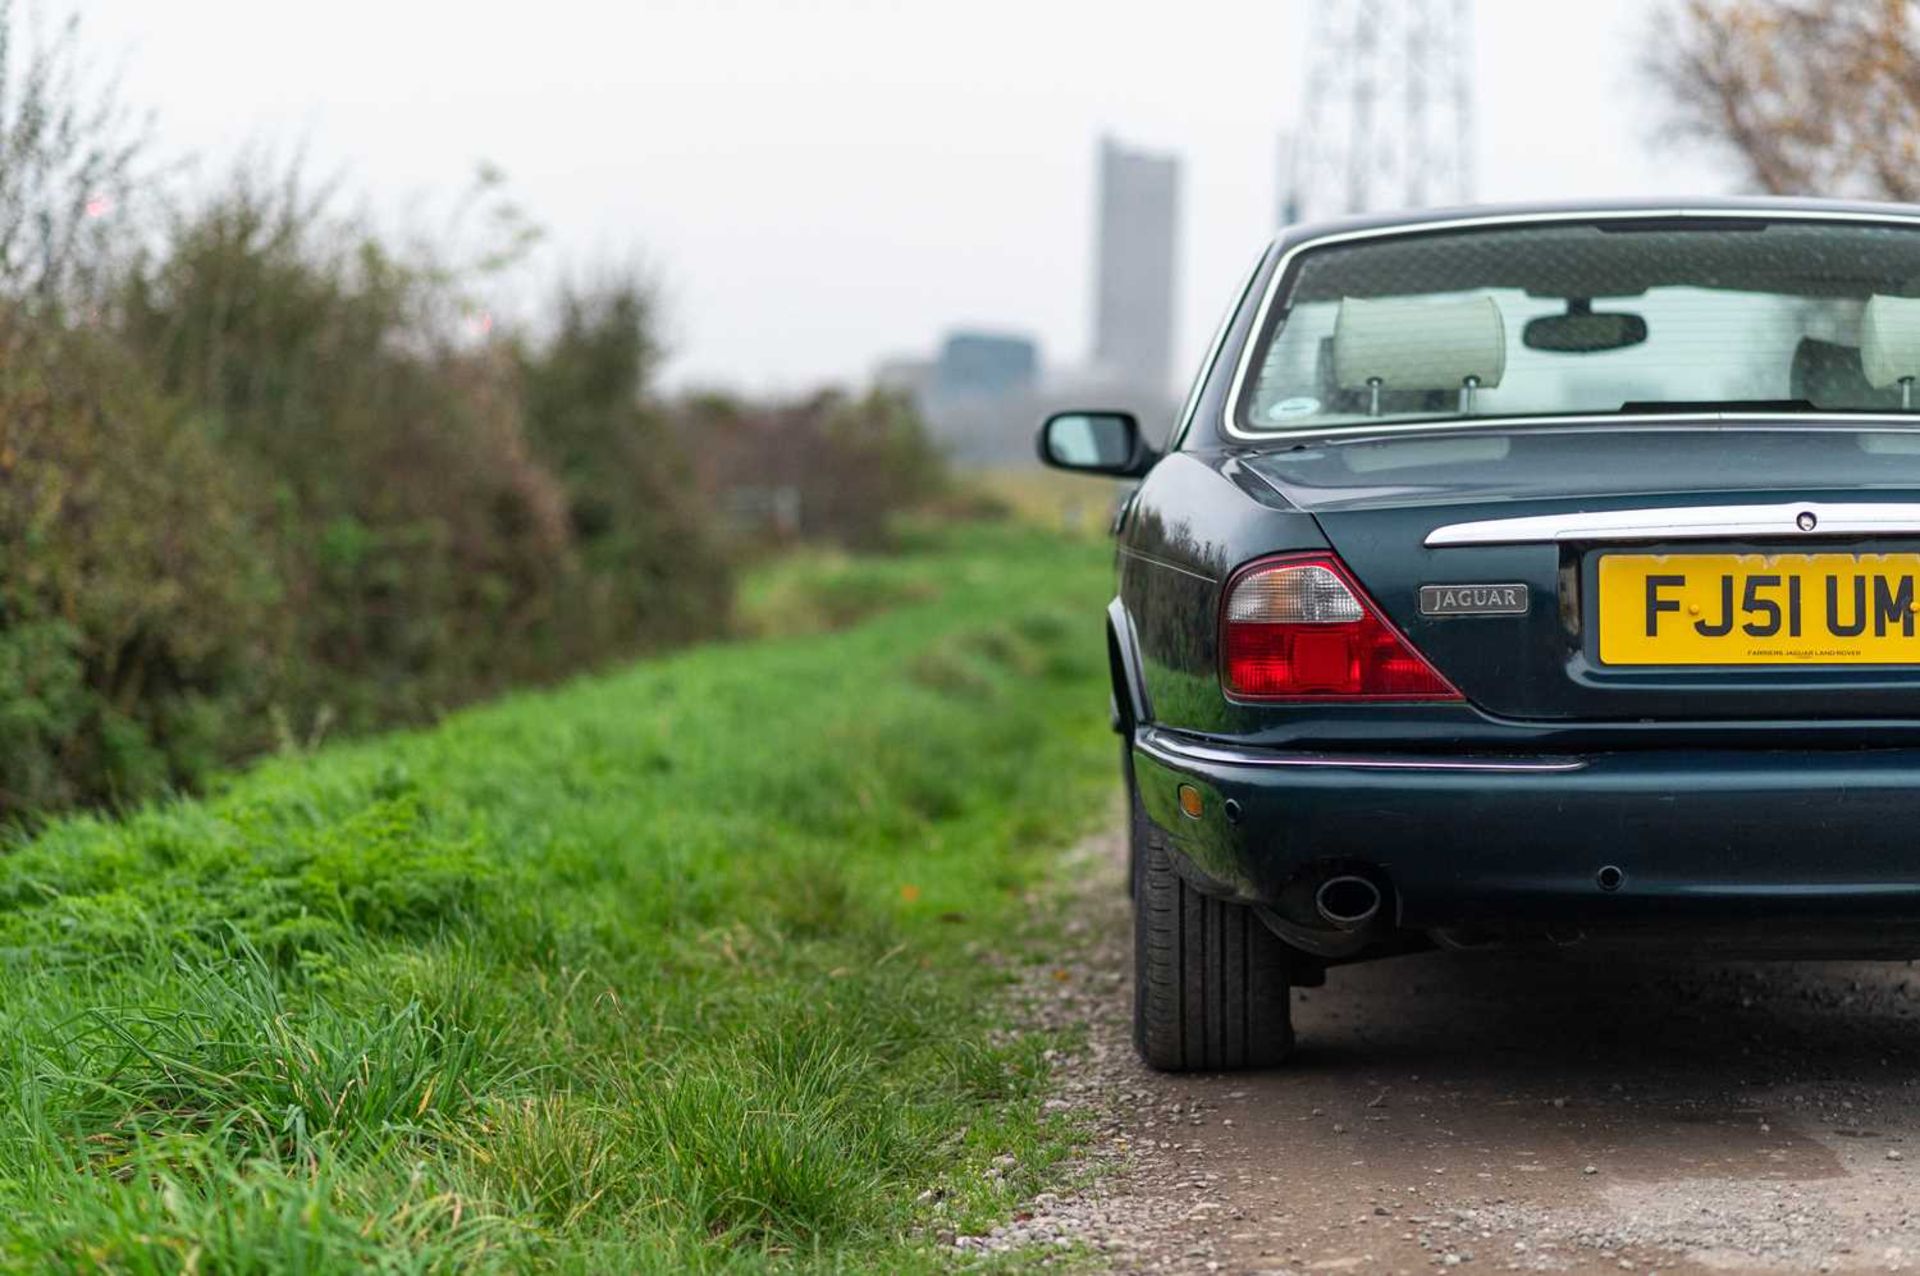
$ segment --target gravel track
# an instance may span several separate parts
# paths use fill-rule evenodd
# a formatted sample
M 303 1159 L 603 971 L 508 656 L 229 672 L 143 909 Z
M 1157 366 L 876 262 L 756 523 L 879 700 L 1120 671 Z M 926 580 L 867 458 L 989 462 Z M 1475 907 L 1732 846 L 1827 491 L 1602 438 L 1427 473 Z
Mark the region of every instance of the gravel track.
M 1129 1039 L 1131 922 L 1121 881 L 1125 838 L 1113 833 L 1079 848 L 1073 870 L 1085 885 L 1075 925 L 1086 927 L 1078 958 L 1026 986 L 1030 1017 L 1038 1026 L 1087 1025 L 1088 1048 L 1060 1062 L 1054 1103 L 1086 1110 L 1097 1132 L 1087 1157 L 1110 1168 L 1088 1192 L 1034 1201 L 1028 1217 L 960 1246 L 1041 1255 L 1070 1240 L 1095 1250 L 1116 1271 L 1419 1272 L 1437 1267 L 1537 1271 L 1920 1271 L 1920 971 L 1904 964 L 1745 964 L 1429 953 L 1331 971 L 1326 988 L 1295 991 L 1299 1052 L 1289 1067 L 1265 1073 L 1180 1077 L 1151 1073 L 1135 1059 Z

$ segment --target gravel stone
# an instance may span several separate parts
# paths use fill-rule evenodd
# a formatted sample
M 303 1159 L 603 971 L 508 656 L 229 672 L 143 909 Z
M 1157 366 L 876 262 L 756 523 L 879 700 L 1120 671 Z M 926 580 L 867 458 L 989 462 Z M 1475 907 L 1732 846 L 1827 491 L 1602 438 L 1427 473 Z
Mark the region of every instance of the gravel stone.
M 1920 1136 L 1920 983 L 1905 963 L 1744 964 L 1561 954 L 1431 953 L 1330 971 L 1326 988 L 1295 992 L 1302 1059 L 1272 1073 L 1175 1076 L 1146 1071 L 1130 1047 L 1130 924 L 1122 877 L 1124 838 L 1114 833 L 1077 847 L 1063 867 L 1078 937 L 1025 976 L 1014 992 L 1023 1031 L 1084 1030 L 1084 1047 L 1054 1055 L 1047 1111 L 1077 1114 L 1088 1136 L 1079 1160 L 1055 1181 L 1083 1185 L 1037 1195 L 983 1237 L 935 1235 L 958 1249 L 1051 1264 L 1071 1247 L 1120 1272 L 1411 1272 L 1467 1266 L 1505 1271 L 1920 1271 L 1920 1201 L 1910 1200 L 1900 1143 Z

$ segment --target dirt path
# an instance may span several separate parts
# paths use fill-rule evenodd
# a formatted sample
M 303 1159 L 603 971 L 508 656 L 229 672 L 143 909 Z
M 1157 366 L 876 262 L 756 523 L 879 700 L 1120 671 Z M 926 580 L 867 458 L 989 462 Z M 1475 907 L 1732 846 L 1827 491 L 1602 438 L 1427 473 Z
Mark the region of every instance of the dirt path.
M 1037 1201 L 1034 1216 L 980 1242 L 992 1248 L 1070 1238 L 1098 1248 L 1118 1270 L 1417 1272 L 1437 1267 L 1569 1271 L 1920 1270 L 1920 971 L 1906 965 L 1637 964 L 1432 954 L 1331 971 L 1326 988 L 1295 992 L 1299 1055 L 1287 1069 L 1258 1074 L 1168 1078 L 1141 1067 L 1128 1043 L 1130 929 L 1114 837 L 1083 850 L 1093 882 L 1085 907 L 1090 957 L 1035 993 L 1047 1021 L 1088 1023 L 1090 1049 L 1064 1066 L 1060 1099 L 1096 1112 L 1101 1135 L 1092 1154 L 1121 1167 L 1087 1195 Z

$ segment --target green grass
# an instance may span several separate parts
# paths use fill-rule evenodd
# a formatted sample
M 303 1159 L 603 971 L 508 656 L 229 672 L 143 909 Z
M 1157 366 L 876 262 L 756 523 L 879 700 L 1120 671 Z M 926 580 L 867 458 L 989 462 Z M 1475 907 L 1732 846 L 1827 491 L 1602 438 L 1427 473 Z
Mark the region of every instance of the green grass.
M 815 597 L 815 617 L 883 592 L 893 606 L 850 629 L 714 646 L 460 714 L 436 729 L 273 760 L 201 800 L 59 822 L 0 862 L 0 1267 L 129 1271 L 922 1269 L 942 1265 L 932 1230 L 986 1226 L 1048 1180 L 1074 1131 L 1040 1112 L 1046 1042 L 998 1034 L 1004 981 L 1035 955 L 1032 899 L 1055 849 L 1100 816 L 1111 784 L 1099 623 L 1108 559 L 1099 547 L 1009 528 L 922 535 L 908 552 L 825 603 L 780 573 L 821 574 L 818 562 L 770 569 L 757 597 Z
M 787 636 L 833 631 L 903 603 L 928 600 L 940 594 L 940 582 L 927 574 L 918 557 L 857 557 L 840 550 L 801 548 L 743 579 L 736 603 L 734 625 L 741 634 L 754 637 Z

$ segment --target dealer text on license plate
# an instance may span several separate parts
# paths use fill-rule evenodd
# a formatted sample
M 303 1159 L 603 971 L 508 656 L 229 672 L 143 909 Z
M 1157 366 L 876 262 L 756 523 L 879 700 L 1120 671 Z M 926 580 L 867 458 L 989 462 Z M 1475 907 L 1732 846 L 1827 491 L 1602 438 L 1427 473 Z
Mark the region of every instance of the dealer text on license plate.
M 1916 601 L 1920 596 L 1920 554 L 1639 555 L 1613 553 L 1600 558 L 1598 570 L 1599 658 L 1606 665 L 1920 664 Z

